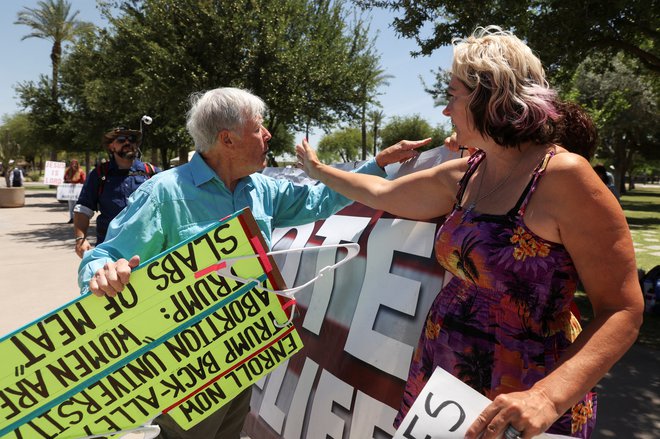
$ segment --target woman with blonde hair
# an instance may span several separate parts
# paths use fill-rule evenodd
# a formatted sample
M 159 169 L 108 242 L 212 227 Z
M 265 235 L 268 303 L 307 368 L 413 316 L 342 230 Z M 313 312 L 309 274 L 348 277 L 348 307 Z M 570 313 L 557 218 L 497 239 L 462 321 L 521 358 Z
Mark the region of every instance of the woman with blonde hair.
M 411 364 L 400 411 L 394 423 L 397 427 L 436 367 L 442 367 L 493 401 L 470 426 L 465 438 L 531 438 L 545 431 L 588 439 L 595 425 L 596 409 L 594 386 L 635 341 L 641 324 L 643 307 L 631 237 L 621 207 L 584 158 L 553 142 L 559 114 L 555 106 L 556 94 L 548 85 L 541 62 L 519 38 L 494 26 L 477 29 L 471 37 L 454 41 L 454 55 L 445 113 L 452 121 L 459 144 L 479 148 L 475 154 L 389 181 L 378 177 L 346 173 L 321 163 L 306 141 L 296 147 L 299 163 L 309 175 L 341 193 L 371 207 L 416 220 L 447 216 L 436 237 L 435 252 L 439 263 L 454 276 L 438 294 L 431 306 Z M 594 309 L 594 318 L 583 331 L 569 310 L 579 278 Z M 398 146 L 405 150 L 409 143 L 403 140 Z

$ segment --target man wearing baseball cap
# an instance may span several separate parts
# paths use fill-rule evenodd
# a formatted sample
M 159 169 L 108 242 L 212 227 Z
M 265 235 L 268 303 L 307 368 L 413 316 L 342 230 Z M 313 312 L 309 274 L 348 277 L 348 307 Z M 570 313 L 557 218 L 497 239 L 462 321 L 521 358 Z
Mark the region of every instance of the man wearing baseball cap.
M 95 212 L 99 212 L 96 222 L 96 231 L 97 245 L 104 241 L 108 226 L 112 219 L 126 206 L 128 197 L 143 183 L 160 170 L 152 165 L 139 160 L 139 148 L 142 138 L 141 131 L 129 129 L 125 127 L 116 127 L 105 133 L 102 138 L 101 145 L 108 151 L 110 158 L 109 162 L 102 163 L 91 170 L 84 184 L 74 210 L 74 223 L 75 251 L 81 259 L 85 251 L 91 249 L 91 245 L 87 238 L 89 223 Z

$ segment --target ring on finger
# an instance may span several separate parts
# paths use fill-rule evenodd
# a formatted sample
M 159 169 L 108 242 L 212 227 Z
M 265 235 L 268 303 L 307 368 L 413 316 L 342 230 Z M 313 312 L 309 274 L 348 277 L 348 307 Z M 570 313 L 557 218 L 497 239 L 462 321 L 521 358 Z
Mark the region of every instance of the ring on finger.
M 517 429 L 510 424 L 509 424 L 506 429 L 504 433 L 504 438 L 507 439 L 522 439 L 522 431 L 517 430 Z

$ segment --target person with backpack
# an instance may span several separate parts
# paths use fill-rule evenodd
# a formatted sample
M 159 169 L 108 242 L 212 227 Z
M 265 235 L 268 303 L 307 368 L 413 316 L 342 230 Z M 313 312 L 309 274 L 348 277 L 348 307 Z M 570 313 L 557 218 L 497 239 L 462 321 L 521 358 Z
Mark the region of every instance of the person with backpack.
M 9 183 L 9 187 L 22 187 L 24 184 L 24 175 L 21 168 L 17 166 L 10 172 Z
M 157 167 L 139 160 L 139 148 L 142 138 L 142 132 L 124 127 L 116 127 L 105 133 L 102 138 L 102 146 L 109 152 L 110 160 L 100 164 L 90 171 L 74 208 L 74 221 L 75 251 L 81 259 L 85 251 L 90 250 L 91 245 L 87 238 L 90 221 L 96 211 L 100 212 L 96 222 L 96 246 L 104 241 L 109 224 L 116 215 L 126 206 L 129 196 L 144 182 L 160 171 Z

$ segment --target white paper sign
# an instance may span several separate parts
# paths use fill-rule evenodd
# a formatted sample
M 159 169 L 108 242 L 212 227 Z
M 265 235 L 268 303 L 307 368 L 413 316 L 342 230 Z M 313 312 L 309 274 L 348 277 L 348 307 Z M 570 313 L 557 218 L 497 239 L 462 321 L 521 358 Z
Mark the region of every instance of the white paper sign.
M 77 201 L 82 188 L 84 184 L 78 184 L 65 183 L 58 185 L 56 199 L 59 201 L 66 201 L 70 200 Z
M 53 185 L 59 185 L 63 183 L 65 168 L 66 167 L 65 162 L 47 161 L 46 160 L 45 167 L 44 184 Z
M 438 366 L 420 393 L 392 439 L 462 439 L 470 425 L 491 401 L 487 398 Z M 541 434 L 534 439 L 571 439 L 567 436 L 548 434 Z

